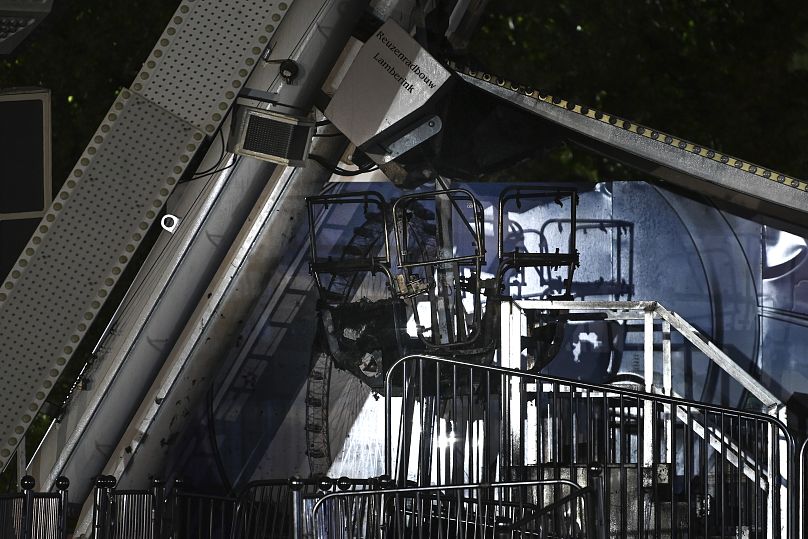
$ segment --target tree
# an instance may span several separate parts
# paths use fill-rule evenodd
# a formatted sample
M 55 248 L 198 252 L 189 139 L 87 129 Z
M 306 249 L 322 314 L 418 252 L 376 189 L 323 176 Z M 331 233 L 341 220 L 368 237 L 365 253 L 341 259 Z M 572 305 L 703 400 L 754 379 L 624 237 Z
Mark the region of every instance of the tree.
M 796 1 L 770 2 L 695 0 L 630 0 L 533 2 L 522 0 L 499 0 L 490 4 L 470 50 L 484 70 L 512 80 L 547 90 L 553 94 L 653 127 L 759 164 L 804 177 L 808 171 L 808 154 L 802 150 L 808 141 L 808 96 L 800 90 L 808 84 L 808 12 Z M 631 172 L 572 148 L 554 153 L 544 168 L 570 176 L 619 177 Z

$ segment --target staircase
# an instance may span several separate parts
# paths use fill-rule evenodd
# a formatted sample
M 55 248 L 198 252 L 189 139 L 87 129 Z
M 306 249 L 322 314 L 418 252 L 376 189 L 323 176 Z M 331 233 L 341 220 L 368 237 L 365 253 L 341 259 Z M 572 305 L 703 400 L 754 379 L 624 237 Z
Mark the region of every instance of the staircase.
M 385 377 L 385 476 L 375 479 L 299 479 L 250 483 L 237 497 L 199 496 L 176 487 L 167 495 L 159 484 L 151 491 L 115 491 L 112 478 L 101 478 L 97 486 L 94 537 L 204 537 L 385 538 L 389 537 L 614 539 L 655 538 L 760 538 L 793 539 L 804 536 L 804 464 L 808 442 L 798 448 L 787 426 L 783 404 L 744 371 L 736 377 L 737 366 L 688 323 L 655 302 L 590 302 L 519 301 L 502 304 L 500 365 L 486 366 L 450 358 L 411 354 L 394 363 Z M 592 384 L 524 370 L 522 352 L 530 309 L 642 325 L 645 373 L 639 387 Z M 674 348 L 693 345 L 754 397 L 745 410 L 681 398 L 672 380 Z M 20 495 L 7 500 L 9 514 L 21 514 Z M 15 531 L 37 519 L 37 509 L 13 525 Z
M 589 468 L 603 467 L 605 520 L 609 537 L 706 537 L 796 537 L 799 511 L 794 440 L 785 425 L 784 406 L 776 398 L 684 320 L 654 302 L 571 302 L 529 301 L 503 306 L 500 366 L 481 366 L 433 356 L 408 356 L 389 369 L 386 385 L 387 471 L 400 484 L 411 483 L 421 486 L 537 480 L 570 480 L 584 487 L 590 482 Z M 524 371 L 523 354 L 526 312 L 537 309 L 600 319 L 639 322 L 643 326 L 645 374 L 639 388 L 595 385 Z M 755 397 L 756 409 L 742 410 L 680 398 L 671 382 L 671 334 L 672 328 Z

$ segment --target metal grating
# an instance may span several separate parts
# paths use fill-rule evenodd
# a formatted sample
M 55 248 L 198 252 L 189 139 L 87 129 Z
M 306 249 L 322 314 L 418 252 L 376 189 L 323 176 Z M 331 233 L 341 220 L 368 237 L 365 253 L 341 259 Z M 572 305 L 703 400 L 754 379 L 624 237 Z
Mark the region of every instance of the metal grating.
M 132 85 L 132 89 L 209 134 L 214 132 L 254 68 L 256 62 L 268 44 L 271 37 L 287 12 L 292 1 L 281 2 L 260 0 L 232 0 L 225 2 L 203 2 L 186 0 L 180 6 Z
M 253 115 L 248 117 L 248 124 L 244 144 L 244 149 L 251 151 L 280 156 L 286 156 L 288 152 L 294 127 L 292 124 L 279 122 L 274 120 Z
M 4 467 L 51 388 L 94 318 L 154 219 L 204 138 L 202 132 L 135 93 L 124 90 L 115 102 L 37 230 L 0 289 L 0 372 L 4 372 L 0 392 L 0 467 Z
M 0 40 L 6 39 L 29 26 L 33 25 L 37 21 L 33 18 L 11 17 L 0 17 Z
M 222 0 L 214 2 L 183 1 L 129 90 L 121 93 L 9 276 L 0 288 L 0 368 L 5 374 L 0 389 L 0 469 L 4 468 L 51 388 L 102 305 L 147 230 L 204 139 L 216 131 L 293 0 L 272 3 L 259 0 Z

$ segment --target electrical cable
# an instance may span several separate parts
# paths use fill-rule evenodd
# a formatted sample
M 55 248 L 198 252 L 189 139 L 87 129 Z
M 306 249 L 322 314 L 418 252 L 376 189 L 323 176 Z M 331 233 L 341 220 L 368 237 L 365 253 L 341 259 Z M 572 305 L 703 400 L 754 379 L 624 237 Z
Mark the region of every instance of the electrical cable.
M 378 166 L 367 168 L 361 168 L 357 170 L 349 170 L 343 169 L 337 166 L 332 167 L 325 158 L 316 154 L 309 154 L 309 158 L 321 165 L 324 168 L 331 171 L 335 174 L 342 176 L 355 176 L 369 172 L 372 172 L 378 170 Z
M 197 176 L 194 176 L 184 180 L 177 182 L 178 184 L 182 184 L 216 174 L 229 169 L 233 167 L 237 162 L 238 162 L 234 155 L 233 161 L 228 165 L 220 169 L 214 170 L 210 172 L 204 173 Z
M 217 131 L 218 138 L 220 139 L 221 143 L 220 155 L 219 156 L 216 163 L 208 169 L 200 172 L 196 172 L 193 177 L 199 177 L 210 172 L 214 170 L 221 165 L 225 155 L 225 144 L 223 132 L 221 126 Z

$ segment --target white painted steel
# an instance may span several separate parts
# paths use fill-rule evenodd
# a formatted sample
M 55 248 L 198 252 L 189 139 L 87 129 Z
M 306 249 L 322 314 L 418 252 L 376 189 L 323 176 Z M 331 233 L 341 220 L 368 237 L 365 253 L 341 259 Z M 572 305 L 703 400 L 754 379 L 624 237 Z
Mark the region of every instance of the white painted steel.
M 499 362 L 502 367 L 520 370 L 524 370 L 521 354 L 522 348 L 522 334 L 527 325 L 524 313 L 514 302 L 506 302 L 501 305 L 501 347 L 499 355 Z M 507 433 L 508 443 L 506 450 L 510 452 L 509 459 L 520 454 L 521 445 L 526 442 L 523 438 L 522 433 L 523 426 L 521 380 L 517 377 L 510 377 L 502 403 L 503 413 L 508 415 L 509 432 Z
M 501 365 L 519 369 L 518 356 L 522 348 L 513 344 L 514 327 L 522 324 L 512 314 L 517 306 L 519 311 L 536 310 L 586 312 L 603 312 L 608 314 L 608 319 L 644 320 L 644 390 L 650 394 L 655 392 L 653 381 L 654 365 L 654 319 L 662 319 L 662 394 L 679 397 L 672 388 L 671 343 L 671 328 L 676 329 L 681 335 L 762 402 L 767 413 L 785 423 L 786 417 L 783 403 L 679 315 L 652 301 L 576 301 L 520 300 L 502 305 L 502 346 L 499 351 L 502 356 Z M 788 512 L 781 509 L 788 507 L 788 482 L 783 479 L 788 477 L 788 443 L 770 423 L 767 436 L 774 442 L 768 446 L 767 462 L 763 464 L 749 460 L 729 437 L 713 427 L 706 428 L 699 420 L 680 407 L 675 413 L 681 423 L 692 425 L 694 434 L 705 440 L 717 451 L 724 451 L 730 464 L 741 470 L 749 479 L 756 481 L 754 469 L 759 466 L 768 471 L 760 480 L 760 484 L 767 494 L 767 536 L 773 538 L 777 527 L 780 536 L 786 537 L 788 526 Z M 649 401 L 644 406 L 642 461 L 646 468 L 653 465 L 652 407 Z M 664 432 L 667 455 L 672 455 L 672 426 L 673 420 L 671 406 L 666 404 L 664 408 L 667 416 Z M 774 459 L 774 443 L 779 444 L 779 459 Z M 781 508 L 779 520 L 775 518 L 775 503 Z M 546 392 L 554 389 L 548 386 Z
M 644 384 L 646 393 L 651 394 L 654 392 L 654 352 L 653 348 L 654 340 L 654 315 L 653 311 L 645 310 L 644 315 Z M 653 449 L 654 445 L 653 434 L 653 403 L 649 400 L 645 400 L 643 404 L 643 445 L 642 449 L 643 461 L 644 467 L 650 467 L 654 464 Z
M 176 318 L 178 334 L 166 344 L 166 358 L 162 369 L 144 390 L 147 395 L 132 415 L 119 422 L 121 429 L 107 454 L 95 456 L 93 463 L 103 465 L 103 473 L 113 473 L 125 487 L 137 487 L 145 477 L 163 473 L 164 460 L 172 448 L 160 442 L 184 428 L 191 416 L 185 413 L 193 409 L 205 395 L 214 373 L 229 354 L 235 334 L 246 330 L 240 323 L 262 295 L 262 287 L 274 276 L 294 231 L 304 223 L 304 197 L 317 193 L 330 173 L 316 165 L 299 171 L 278 168 L 271 177 L 264 162 L 244 158 L 235 169 L 224 190 L 248 183 L 260 182 L 266 186 L 250 215 L 235 215 L 224 207 L 212 210 L 209 221 L 223 219 L 243 228 L 239 236 L 222 244 L 230 249 L 224 262 L 219 259 L 199 260 L 195 255 L 200 249 L 192 246 L 186 258 L 195 257 L 197 266 L 212 271 L 205 281 L 205 295 L 188 302 L 190 320 Z M 329 72 L 362 9 L 362 2 L 355 0 L 300 0 L 291 6 L 276 36 L 278 42 L 272 52 L 294 60 L 301 66 L 301 76 L 290 86 L 277 76 L 278 64 L 261 62 L 245 85 L 267 91 L 283 104 L 306 109 Z M 145 312 L 129 323 L 131 331 L 149 327 L 156 315 Z M 164 296 L 152 308 L 158 312 L 172 309 Z M 338 138 L 317 139 L 324 146 L 342 145 Z M 334 152 L 318 146 L 317 153 L 328 157 Z M 184 285 L 180 283 L 161 284 L 167 291 Z M 180 228 L 180 233 L 191 221 L 186 215 Z
M 808 439 L 806 439 L 800 447 L 798 455 L 798 463 L 799 489 L 798 502 L 803 509 L 808 506 L 808 499 L 806 495 L 805 483 L 806 479 L 806 473 L 808 470 L 808 454 L 806 451 L 808 448 Z M 808 522 L 808 511 L 804 511 L 798 514 L 799 521 L 798 526 L 799 531 L 798 536 L 801 539 L 808 539 L 806 532 L 806 522 Z
M 136 94 L 125 89 L 118 98 L 0 290 L 0 370 L 15 375 L 4 377 L 0 397 L 0 467 L 4 467 L 58 377 L 97 314 L 203 138 L 201 132 Z
M 602 312 L 623 311 L 627 313 L 653 311 L 657 317 L 667 322 L 714 363 L 727 373 L 760 401 L 769 414 L 782 419 L 784 404 L 758 381 L 742 368 L 706 337 L 680 316 L 654 301 L 562 301 L 540 300 L 521 300 L 516 303 L 523 309 L 550 310 L 569 310 L 579 312 Z M 629 314 L 627 319 L 642 319 Z
M 662 325 L 662 364 L 663 384 L 662 393 L 667 396 L 672 396 L 672 374 L 671 327 L 669 322 L 663 320 Z M 672 430 L 673 426 L 671 408 L 669 404 L 664 404 L 665 424 L 665 438 L 666 458 L 665 462 L 672 463 L 672 457 L 674 449 L 672 446 Z
M 685 425 L 691 425 L 693 433 L 705 441 L 718 453 L 725 451 L 727 461 L 738 470 L 743 470 L 743 474 L 752 482 L 757 482 L 758 486 L 770 496 L 771 491 L 770 486 L 774 480 L 769 466 L 765 463 L 756 462 L 739 450 L 738 446 L 730 437 L 723 434 L 720 429 L 713 427 L 705 428 L 704 423 L 681 407 L 677 407 L 676 415 L 679 421 Z M 764 476 L 756 477 L 756 468 L 769 471 Z M 680 398 L 677 394 L 672 396 Z

